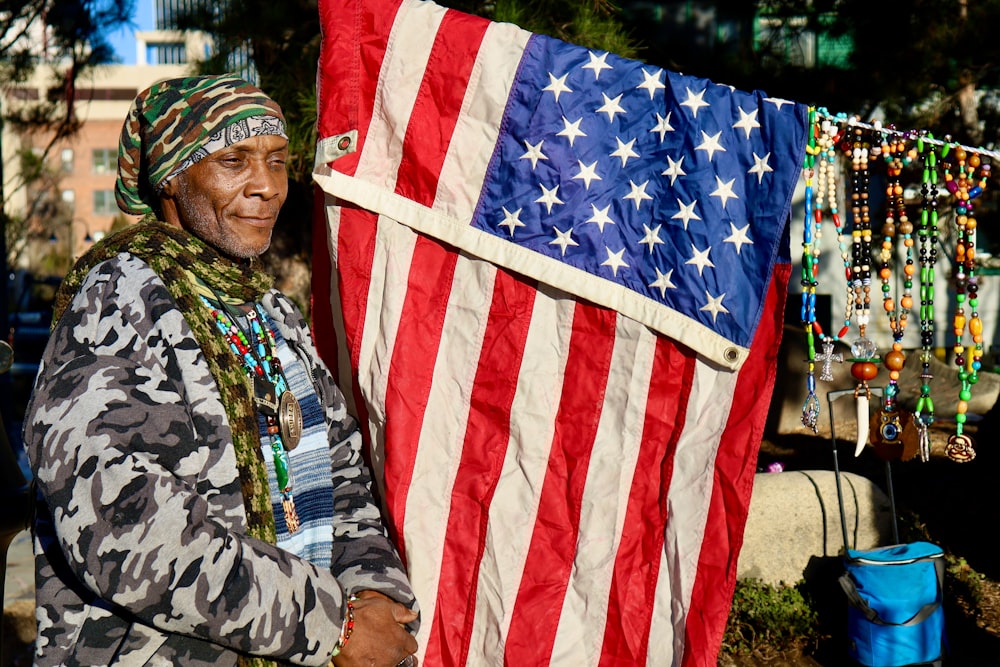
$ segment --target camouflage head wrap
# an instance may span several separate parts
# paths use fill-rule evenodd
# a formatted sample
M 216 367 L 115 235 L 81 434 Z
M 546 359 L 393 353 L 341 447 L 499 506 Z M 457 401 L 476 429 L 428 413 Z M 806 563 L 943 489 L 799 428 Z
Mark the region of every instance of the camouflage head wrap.
M 115 194 L 118 205 L 124 212 L 144 216 L 156 208 L 160 191 L 167 180 L 213 152 L 249 137 L 263 135 L 285 135 L 284 118 L 280 107 L 257 87 L 233 75 L 176 78 L 157 82 L 139 94 L 132 103 L 121 133 Z

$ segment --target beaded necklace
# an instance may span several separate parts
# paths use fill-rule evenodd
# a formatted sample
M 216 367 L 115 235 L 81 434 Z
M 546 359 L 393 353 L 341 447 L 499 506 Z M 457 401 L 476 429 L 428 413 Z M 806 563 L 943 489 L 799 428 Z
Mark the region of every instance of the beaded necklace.
M 815 392 L 816 387 L 815 376 L 816 360 L 821 362 L 819 380 L 833 381 L 832 363 L 843 361 L 842 355 L 833 353 L 836 342 L 840 341 L 849 329 L 853 305 L 848 303 L 843 327 L 834 335 L 827 335 L 816 317 L 815 306 L 822 245 L 822 231 L 824 213 L 828 212 L 837 232 L 841 255 L 846 271 L 850 265 L 850 257 L 837 202 L 837 144 L 841 136 L 839 126 L 827 119 L 817 123 L 815 109 L 810 109 L 810 133 L 804 161 L 805 191 L 805 212 L 802 269 L 802 304 L 801 317 L 805 327 L 808 353 L 807 384 L 807 396 L 802 407 L 802 423 L 816 432 L 820 407 Z M 822 353 L 816 354 L 815 345 L 817 337 L 823 346 Z
M 815 308 L 820 249 L 818 240 L 813 246 L 813 216 L 822 219 L 821 201 L 822 193 L 818 193 L 815 212 L 813 206 L 813 193 L 816 156 L 819 151 L 817 145 L 818 128 L 815 108 L 809 107 L 809 123 L 810 131 L 803 161 L 803 174 L 805 181 L 805 211 L 801 279 L 802 290 L 800 316 L 806 334 L 807 354 L 807 396 L 802 406 L 801 423 L 817 434 L 820 405 L 816 395 L 815 366 L 816 353 L 814 331 L 817 327 Z
M 961 387 L 956 412 L 956 433 L 949 438 L 946 450 L 947 457 L 959 462 L 971 461 L 975 456 L 974 442 L 971 437 L 963 433 L 972 387 L 978 380 L 983 350 L 982 323 L 978 311 L 978 280 L 975 274 L 975 240 L 977 223 L 974 213 L 974 201 L 985 188 L 990 168 L 975 152 L 969 155 L 963 147 L 957 147 L 950 159 L 947 144 L 942 153 L 946 189 L 955 197 L 955 221 L 957 233 L 955 254 L 956 280 L 956 308 L 953 324 L 955 342 L 953 350 Z M 964 347 L 966 322 L 972 339 L 972 345 Z M 971 312 L 968 321 L 965 314 L 966 302 Z M 975 173 L 980 168 L 979 182 L 977 184 Z M 951 172 L 957 166 L 957 176 Z
M 933 135 L 928 134 L 917 139 L 917 148 L 922 160 L 921 199 L 921 213 L 918 231 L 918 242 L 921 348 L 921 390 L 915 406 L 914 423 L 918 431 L 918 452 L 923 462 L 928 462 L 930 455 L 929 429 L 935 418 L 934 404 L 930 392 L 930 383 L 933 378 L 931 363 L 933 356 L 935 325 L 934 296 L 935 268 L 938 256 L 938 191 L 937 152 L 932 143 L 926 142 L 924 138 L 933 140 Z
M 913 302 L 912 291 L 915 268 L 913 256 L 913 228 L 906 211 L 901 176 L 903 169 L 912 157 L 906 146 L 906 140 L 902 137 L 891 138 L 886 133 L 880 147 L 873 148 L 873 152 L 881 156 L 885 164 L 887 178 L 885 220 L 881 230 L 882 240 L 879 253 L 880 265 L 879 272 L 884 306 L 893 340 L 892 347 L 882 359 L 889 375 L 889 381 L 883 392 L 881 407 L 873 421 L 870 436 L 874 445 L 900 446 L 903 432 L 909 417 L 898 410 L 897 399 L 899 391 L 898 381 L 905 362 L 902 341 Z M 897 235 L 901 237 L 905 253 L 903 269 L 903 287 L 898 306 L 892 294 L 892 267 L 895 260 Z
M 858 433 L 854 456 L 859 456 L 867 442 L 869 429 L 869 407 L 871 392 L 868 382 L 878 375 L 877 346 L 865 333 L 870 320 L 872 245 L 872 235 L 869 204 L 869 167 L 870 141 L 861 128 L 855 128 L 852 132 L 852 139 L 845 145 L 851 156 L 852 263 L 849 274 L 855 314 L 860 336 L 851 343 L 851 373 L 857 382 L 854 393 L 856 401 Z
M 242 363 L 253 385 L 256 406 L 265 419 L 282 506 L 289 534 L 296 532 L 300 524 L 293 498 L 293 478 L 288 452 L 298 445 L 303 429 L 301 408 L 289 388 L 275 351 L 277 346 L 267 315 L 257 302 L 245 312 L 250 331 L 245 331 L 238 316 L 223 299 L 219 298 L 219 309 L 205 297 L 200 297 L 213 315 L 217 327 L 229 344 L 230 348 Z

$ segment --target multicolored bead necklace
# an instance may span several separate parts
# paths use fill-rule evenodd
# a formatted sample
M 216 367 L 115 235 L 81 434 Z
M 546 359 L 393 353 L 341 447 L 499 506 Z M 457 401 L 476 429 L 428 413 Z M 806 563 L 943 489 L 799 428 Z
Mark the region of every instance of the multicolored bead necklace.
M 934 404 L 930 392 L 930 383 L 933 378 L 931 363 L 933 356 L 935 325 L 934 296 L 935 269 L 938 256 L 938 189 L 937 154 L 935 146 L 925 138 L 933 141 L 933 135 L 928 134 L 917 139 L 917 149 L 922 158 L 921 209 L 918 235 L 919 289 L 920 298 L 921 364 L 921 390 L 915 406 L 914 423 L 918 430 L 918 452 L 922 461 L 927 462 L 930 456 L 929 428 L 934 421 Z
M 825 212 L 829 214 L 837 232 L 841 257 L 846 273 L 850 270 L 851 260 L 843 223 L 839 214 L 837 184 L 838 159 L 837 146 L 843 133 L 838 124 L 828 119 L 816 122 L 816 109 L 811 109 L 812 130 L 807 148 L 804 169 L 806 181 L 802 284 L 803 288 L 801 317 L 806 330 L 808 351 L 807 394 L 802 411 L 802 423 L 816 431 L 820 407 L 815 392 L 815 361 L 821 361 L 819 380 L 833 381 L 832 362 L 843 362 L 843 355 L 833 353 L 836 342 L 842 340 L 849 330 L 853 310 L 851 285 L 847 284 L 848 298 L 843 325 L 835 335 L 826 334 L 816 317 L 815 306 L 822 245 L 822 229 Z M 818 355 L 815 350 L 816 338 L 822 343 L 823 351 Z M 813 175 L 815 175 L 815 204 L 813 200 Z M 826 114 L 825 108 L 819 113 Z
M 974 201 L 985 189 L 991 166 L 983 162 L 977 153 L 968 154 L 965 148 L 958 146 L 949 157 L 949 148 L 947 144 L 942 151 L 945 187 L 955 197 L 955 221 L 957 233 L 955 256 L 956 276 L 956 308 L 953 324 L 955 339 L 953 350 L 961 386 L 956 414 L 956 433 L 950 437 L 946 449 L 947 457 L 959 462 L 971 461 L 975 456 L 974 442 L 969 435 L 963 433 L 972 387 L 977 382 L 983 353 L 983 326 L 978 311 L 978 280 L 975 274 L 975 242 L 977 222 L 974 213 Z M 972 339 L 972 345 L 964 346 L 966 323 Z M 966 302 L 971 310 L 968 321 L 965 312 Z M 978 183 L 976 173 L 979 169 Z
M 250 332 L 245 331 L 236 312 L 229 313 L 231 307 L 222 298 L 218 299 L 220 308 L 203 296 L 203 301 L 214 317 L 218 328 L 244 366 L 253 384 L 255 401 L 259 411 L 265 418 L 276 476 L 287 527 L 290 533 L 296 532 L 300 524 L 292 495 L 293 479 L 288 452 L 296 447 L 302 435 L 302 413 L 299 405 L 289 388 L 276 353 L 277 345 L 266 314 L 258 303 L 245 312 Z
M 881 146 L 873 148 L 873 154 L 882 157 L 886 167 L 886 201 L 885 220 L 881 230 L 882 240 L 879 256 L 880 262 L 879 274 L 883 298 L 883 308 L 888 319 L 893 339 L 892 347 L 882 359 L 889 374 L 889 381 L 883 392 L 881 407 L 873 422 L 870 435 L 873 445 L 898 447 L 910 415 L 899 411 L 897 401 L 899 392 L 898 381 L 905 362 L 902 341 L 913 304 L 912 290 L 915 271 L 913 228 L 906 211 L 901 176 L 904 168 L 912 159 L 914 153 L 907 149 L 906 138 L 893 132 L 884 134 Z M 905 254 L 902 293 L 897 303 L 892 294 L 892 266 L 896 261 L 896 237 L 901 236 Z
M 851 343 L 851 373 L 857 382 L 855 392 L 858 426 L 858 436 L 855 452 L 859 456 L 867 441 L 871 390 L 868 382 L 878 375 L 877 347 L 873 340 L 866 336 L 866 329 L 870 321 L 872 245 L 872 235 L 869 202 L 869 173 L 870 139 L 862 128 L 853 128 L 850 140 L 845 144 L 851 158 L 852 263 L 849 277 L 853 294 L 854 310 L 860 337 Z

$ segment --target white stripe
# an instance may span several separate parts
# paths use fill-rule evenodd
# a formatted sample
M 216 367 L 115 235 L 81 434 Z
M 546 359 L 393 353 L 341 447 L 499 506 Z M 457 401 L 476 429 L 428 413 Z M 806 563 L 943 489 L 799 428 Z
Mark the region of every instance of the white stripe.
M 336 198 L 325 194 L 326 232 L 326 244 L 331 260 L 331 267 L 329 278 L 329 294 L 331 309 L 331 324 L 336 337 L 337 366 L 335 379 L 344 396 L 347 410 L 352 415 L 358 418 L 357 406 L 355 402 L 354 381 L 346 335 L 346 327 L 343 315 L 343 305 L 340 298 L 340 286 L 338 266 L 338 239 L 342 208 L 334 204 Z
M 496 268 L 492 265 L 460 255 L 457 261 L 426 409 L 418 444 L 411 482 L 406 500 L 404 527 L 406 552 L 415 555 L 409 559 L 409 576 L 425 619 L 434 618 L 440 579 L 440 568 L 450 512 L 450 502 L 466 436 L 470 399 L 491 305 Z M 422 660 L 431 627 L 430 622 L 422 624 L 418 641 L 421 647 L 417 657 Z
M 716 457 L 734 395 L 738 373 L 720 369 L 699 356 L 696 365 L 683 428 L 677 446 L 667 500 L 668 521 L 664 543 L 665 561 L 661 564 L 650 636 L 650 648 L 647 665 L 662 665 L 679 661 L 684 653 L 685 627 L 690 611 L 691 601 L 713 489 Z M 672 647 L 657 643 L 659 637 L 673 639 Z
M 539 291 L 536 295 L 511 412 L 510 439 L 499 481 L 489 512 L 489 529 L 477 584 L 475 616 L 467 665 L 503 665 L 503 654 L 516 602 L 531 607 L 531 600 L 516 600 L 531 541 L 561 398 L 575 303 L 552 292 Z
M 436 34 L 446 10 L 431 2 L 419 2 L 407 0 L 400 5 L 389 36 L 376 90 L 371 124 L 364 142 L 356 173 L 357 177 L 379 185 L 390 192 L 394 191 L 398 169 L 402 156 L 407 123 L 397 121 L 410 118 L 424 74 Z
M 484 35 L 468 84 L 462 106 L 442 168 L 434 208 L 457 220 L 471 220 L 482 189 L 489 161 L 493 155 L 509 93 L 530 33 L 511 24 L 491 23 Z
M 408 280 L 416 236 L 413 230 L 384 216 L 379 216 L 369 289 L 366 299 L 366 310 L 358 363 L 358 382 L 368 403 L 371 441 L 372 474 L 384 499 L 385 419 L 385 401 L 389 374 L 405 298 L 406 289 L 393 289 L 392 285 L 405 285 Z
M 567 587 L 551 660 L 552 665 L 595 665 L 599 662 L 607 617 L 607 602 L 642 438 L 656 339 L 649 328 L 619 314 L 617 318 L 615 339 L 608 379 L 582 500 L 576 554 Z

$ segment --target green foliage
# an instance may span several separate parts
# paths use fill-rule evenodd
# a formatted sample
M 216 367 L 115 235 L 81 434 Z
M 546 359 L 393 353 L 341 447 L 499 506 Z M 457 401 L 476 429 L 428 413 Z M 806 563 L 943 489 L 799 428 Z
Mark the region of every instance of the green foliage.
M 948 554 L 946 558 L 947 567 L 946 571 L 948 587 L 958 595 L 968 600 L 975 606 L 982 604 L 984 597 L 984 583 L 986 577 L 972 568 L 964 558 Z
M 815 645 L 821 638 L 819 618 L 802 582 L 795 586 L 773 586 L 756 579 L 738 580 L 722 644 L 723 653 L 738 655 L 766 655 L 793 648 L 800 648 L 806 645 Z

